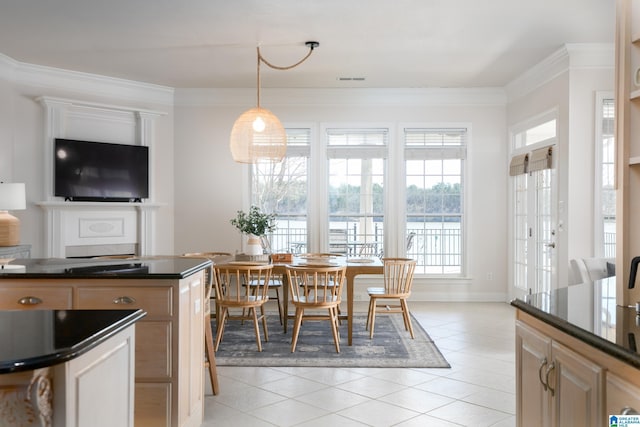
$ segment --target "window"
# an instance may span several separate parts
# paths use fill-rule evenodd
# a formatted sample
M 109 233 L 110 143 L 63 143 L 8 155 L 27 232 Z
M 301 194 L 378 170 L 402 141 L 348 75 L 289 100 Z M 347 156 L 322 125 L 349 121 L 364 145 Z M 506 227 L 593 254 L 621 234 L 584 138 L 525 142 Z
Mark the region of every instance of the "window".
M 596 171 L 601 171 L 596 176 L 596 227 L 595 240 L 596 244 L 595 255 L 614 259 L 616 252 L 616 208 L 615 185 L 615 149 L 614 132 L 615 104 L 612 96 L 598 94 L 596 117 L 597 128 L 596 135 Z
M 443 275 L 464 275 L 464 177 L 468 132 L 464 126 L 438 128 L 418 127 L 406 128 L 398 139 L 399 146 L 391 151 L 391 126 L 353 127 L 326 126 L 320 131 L 321 139 L 312 143 L 314 133 L 308 128 L 286 128 L 288 143 L 287 154 L 282 163 L 260 163 L 252 166 L 252 203 L 264 210 L 276 213 L 277 229 L 269 238 L 273 252 L 290 251 L 294 253 L 328 251 L 354 256 L 407 256 L 418 261 L 416 274 Z M 393 191 L 389 191 L 389 183 L 395 183 Z
M 297 252 L 302 247 L 306 247 L 307 237 L 307 218 L 309 161 L 311 129 L 286 129 L 287 135 L 287 153 L 285 159 L 279 163 L 260 163 L 253 165 L 252 174 L 252 203 L 260 208 L 265 212 L 276 213 L 277 230 L 269 237 L 271 248 L 274 252 Z
M 462 274 L 464 225 L 463 216 L 463 180 L 464 162 L 466 158 L 467 129 L 405 129 L 404 134 L 406 181 L 406 255 L 417 260 L 416 272 L 428 274 Z
M 363 255 L 380 255 L 383 247 L 385 160 L 388 141 L 388 129 L 326 129 L 328 166 L 328 247 L 330 251 L 354 256 Z
M 518 149 L 544 141 L 555 138 L 556 134 L 556 119 L 554 118 L 516 133 L 514 136 L 513 143 L 514 149 Z

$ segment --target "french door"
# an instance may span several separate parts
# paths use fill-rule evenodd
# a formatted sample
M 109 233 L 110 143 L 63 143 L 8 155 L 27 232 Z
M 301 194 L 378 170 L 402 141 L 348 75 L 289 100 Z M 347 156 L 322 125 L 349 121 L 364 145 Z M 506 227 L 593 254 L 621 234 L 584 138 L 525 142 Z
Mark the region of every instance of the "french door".
M 557 279 L 556 232 L 556 182 L 555 169 L 550 168 L 534 171 L 514 177 L 514 246 L 514 277 L 512 291 L 514 297 L 522 297 L 527 293 L 548 292 L 556 288 Z

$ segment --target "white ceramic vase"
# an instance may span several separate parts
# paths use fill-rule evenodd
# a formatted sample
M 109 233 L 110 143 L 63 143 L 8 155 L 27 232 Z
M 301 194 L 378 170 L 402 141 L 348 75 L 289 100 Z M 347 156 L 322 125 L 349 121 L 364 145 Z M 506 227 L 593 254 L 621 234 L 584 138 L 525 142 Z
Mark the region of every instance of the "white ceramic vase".
M 259 237 L 252 234 L 248 234 L 246 240 L 246 255 L 263 255 L 263 250 L 262 245 Z

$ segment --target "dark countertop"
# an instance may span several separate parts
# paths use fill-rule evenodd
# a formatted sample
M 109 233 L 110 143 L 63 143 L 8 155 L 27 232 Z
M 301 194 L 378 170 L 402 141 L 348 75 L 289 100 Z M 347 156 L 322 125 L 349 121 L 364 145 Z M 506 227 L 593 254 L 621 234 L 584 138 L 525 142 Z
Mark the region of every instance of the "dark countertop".
M 158 257 L 123 259 L 64 259 L 58 258 L 36 259 L 14 259 L 5 265 L 6 260 L 0 260 L 0 281 L 4 278 L 60 278 L 89 279 L 119 277 L 125 277 L 131 279 L 181 279 L 189 276 L 210 266 L 212 261 L 202 258 L 178 257 L 168 256 L 166 257 Z
M 31 370 L 51 366 L 71 360 L 85 353 L 146 315 L 143 310 L 17 310 L 15 311 L 0 311 L 0 374 Z
M 640 369 L 640 355 L 637 350 L 640 343 L 640 318 L 636 313 L 635 307 L 622 307 L 616 305 L 616 291 L 615 276 L 602 280 L 561 288 L 550 293 L 542 293 L 525 296 L 524 300 L 518 299 L 512 300 L 511 305 L 556 328 L 622 361 Z

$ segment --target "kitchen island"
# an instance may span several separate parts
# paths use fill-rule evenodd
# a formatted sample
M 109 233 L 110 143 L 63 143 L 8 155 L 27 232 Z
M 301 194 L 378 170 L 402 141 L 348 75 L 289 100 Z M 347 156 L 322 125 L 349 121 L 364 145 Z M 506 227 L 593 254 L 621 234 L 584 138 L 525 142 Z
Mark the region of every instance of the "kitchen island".
M 608 415 L 632 414 L 640 409 L 640 360 L 636 340 L 640 338 L 640 319 L 634 307 L 616 306 L 616 292 L 615 277 L 566 287 L 547 293 L 528 295 L 511 303 L 517 309 L 516 330 L 516 417 L 518 426 L 563 425 L 600 426 L 609 424 Z
M 0 310 L 83 309 L 141 309 L 148 314 L 135 325 L 135 426 L 198 426 L 202 423 L 204 394 L 203 369 L 205 270 L 211 266 L 210 260 L 169 256 L 129 259 L 15 259 L 0 266 Z
M 49 426 L 79 427 L 84 425 L 101 426 L 133 426 L 133 383 L 135 335 L 133 325 L 146 314 L 141 310 L 33 310 L 29 311 L 0 311 L 0 392 L 3 409 L 0 413 L 0 425 Z

